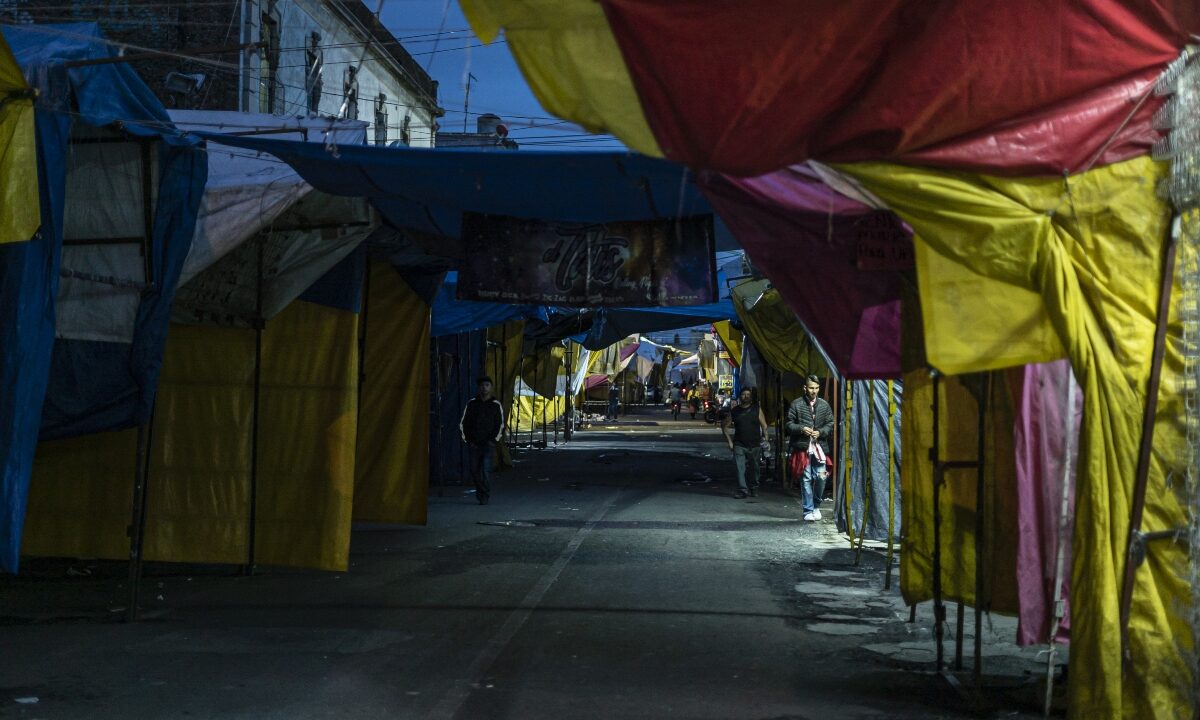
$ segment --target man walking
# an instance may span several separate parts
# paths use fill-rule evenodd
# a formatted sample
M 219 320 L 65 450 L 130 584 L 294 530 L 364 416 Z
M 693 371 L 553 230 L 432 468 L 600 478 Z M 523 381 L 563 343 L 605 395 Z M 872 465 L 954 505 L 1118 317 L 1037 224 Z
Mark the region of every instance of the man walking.
M 460 423 L 460 434 L 469 451 L 470 472 L 476 488 L 476 497 L 479 504 L 484 505 L 488 504 L 491 491 L 490 481 L 492 460 L 495 446 L 499 440 L 503 429 L 504 419 L 503 409 L 499 401 L 492 394 L 493 385 L 490 377 L 484 376 L 477 380 L 478 395 L 467 402 Z
M 800 471 L 802 478 L 802 501 L 805 521 L 819 521 L 822 517 L 818 506 L 823 498 L 825 481 L 830 463 L 828 459 L 828 443 L 833 427 L 833 413 L 828 403 L 817 396 L 820 390 L 820 379 L 815 375 L 808 375 L 805 383 L 804 396 L 795 400 L 787 410 L 786 429 L 789 436 L 793 460 L 792 469 Z
M 757 488 L 759 483 L 758 468 L 761 451 L 761 443 L 767 431 L 767 423 L 760 407 L 755 401 L 753 388 L 743 388 L 740 394 L 738 404 L 721 420 L 721 429 L 734 457 L 738 489 L 734 496 L 738 499 L 757 496 Z M 732 438 L 727 430 L 731 424 L 734 429 Z

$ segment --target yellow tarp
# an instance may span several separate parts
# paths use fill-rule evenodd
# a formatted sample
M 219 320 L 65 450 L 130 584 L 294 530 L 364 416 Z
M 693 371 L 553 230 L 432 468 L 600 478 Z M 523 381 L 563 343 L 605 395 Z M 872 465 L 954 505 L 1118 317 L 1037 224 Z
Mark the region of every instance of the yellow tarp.
M 388 263 L 372 262 L 369 268 L 368 296 L 365 308 L 364 353 L 356 454 L 353 514 L 354 520 L 417 524 L 426 524 L 429 478 L 430 309 Z
M 831 371 L 790 308 L 776 289 L 770 288 L 762 281 L 751 281 L 732 287 L 731 294 L 734 307 L 750 340 L 766 361 L 775 369 L 800 375 L 817 374 L 823 377 L 829 376 Z M 752 310 L 746 305 L 753 305 Z
M 743 333 L 738 329 L 733 327 L 730 321 L 724 320 L 712 324 L 714 329 L 720 339 L 729 356 L 729 359 L 732 365 L 736 366 L 740 365 L 742 357 Z
M 1016 562 L 1017 504 L 1013 441 L 1014 419 L 1004 374 L 993 373 L 987 391 L 987 408 L 984 432 L 985 444 L 984 555 L 982 565 L 985 569 L 983 607 L 992 611 L 1016 613 Z M 926 369 L 904 375 L 901 478 L 904 551 L 901 555 L 901 589 L 907 604 L 931 600 L 934 538 L 933 505 L 933 471 L 929 450 L 933 447 L 932 380 Z M 949 601 L 960 600 L 975 607 L 975 543 L 977 471 L 973 468 L 946 470 L 940 494 L 941 576 L 943 596 Z M 980 391 L 979 375 L 967 378 L 943 377 L 939 382 L 939 460 L 944 461 L 974 461 L 978 454 L 978 395 Z
M 353 491 L 357 404 L 357 315 L 297 301 L 268 323 L 264 332 L 259 420 L 256 563 L 344 570 L 347 564 Z M 173 325 L 168 339 L 156 405 L 149 477 L 145 557 L 149 560 L 239 564 L 247 561 L 253 396 L 254 332 L 249 330 Z M 38 445 L 22 552 L 29 555 L 122 558 L 129 554 L 125 528 L 129 525 L 137 431 L 97 434 Z
M 504 408 L 511 406 L 516 377 L 520 365 L 525 321 L 521 319 L 511 321 L 501 326 L 489 328 L 487 332 L 488 345 L 485 366 L 485 370 L 493 380 L 494 392 Z
M 647 123 L 628 71 L 600 4 L 592 0 L 460 0 L 463 12 L 475 33 L 484 43 L 490 43 L 503 28 L 509 47 L 531 89 L 545 109 L 556 116 L 578 123 L 590 132 L 614 134 L 633 150 L 658 157 L 662 154 Z
M 34 235 L 41 223 L 35 138 L 35 126 L 33 100 L 26 96 L 30 89 L 4 39 L 0 36 L 0 243 L 27 241 Z
M 1166 542 L 1153 543 L 1147 561 L 1137 571 L 1129 631 L 1131 659 L 1122 667 L 1119 598 L 1126 554 L 1135 469 L 1152 352 L 1163 250 L 1171 211 L 1155 195 L 1155 183 L 1165 175 L 1165 168 L 1144 157 L 1070 177 L 1069 188 L 1062 179 L 1012 179 L 875 164 L 841 165 L 915 228 L 918 249 L 959 265 L 954 293 L 937 278 L 920 276 L 923 310 L 934 317 L 988 317 L 987 322 L 967 322 L 951 327 L 926 323 L 928 359 L 936 366 L 958 364 L 957 371 L 985 369 L 995 364 L 986 354 L 1004 348 L 1006 362 L 1038 362 L 1052 356 L 1036 329 L 1046 321 L 1069 359 L 1086 399 L 1081 427 L 1071 593 L 1071 665 L 1068 707 L 1073 718 L 1190 718 L 1194 713 L 1189 653 L 1193 652 L 1185 545 Z M 1173 309 L 1161 383 L 1143 531 L 1170 530 L 1187 525 L 1182 482 L 1166 483 L 1168 471 L 1187 466 L 1182 403 L 1181 323 Z M 1030 305 L 1022 308 L 1015 290 L 1004 305 L 1019 310 L 1008 323 L 990 310 L 1000 284 L 1027 291 Z M 968 271 L 993 281 L 971 288 Z M 1180 287 L 1174 285 L 1172 309 L 1177 307 Z
M 554 430 L 552 424 L 565 410 L 566 402 L 564 397 L 545 398 L 540 396 L 526 396 L 517 396 L 512 406 L 511 411 L 509 428 L 514 430 L 518 433 L 533 431 L 540 433 L 544 423 L 548 433 L 553 434 Z
M 557 392 L 558 377 L 564 370 L 564 360 L 565 348 L 560 345 L 553 345 L 538 349 L 537 351 L 521 358 L 521 365 L 520 374 L 525 386 L 533 389 L 536 393 L 545 397 L 553 397 Z

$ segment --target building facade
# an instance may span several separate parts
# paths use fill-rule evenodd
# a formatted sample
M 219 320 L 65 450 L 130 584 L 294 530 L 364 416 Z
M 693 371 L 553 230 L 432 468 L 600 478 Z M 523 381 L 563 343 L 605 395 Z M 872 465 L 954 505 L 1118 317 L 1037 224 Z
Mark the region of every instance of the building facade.
M 368 142 L 383 145 L 400 143 L 417 147 L 433 147 L 442 110 L 437 105 L 438 85 L 359 0 L 257 0 L 151 4 L 89 0 L 64 4 L 58 0 L 0 0 L 0 22 L 48 24 L 97 21 L 112 42 L 122 45 L 131 65 L 169 108 L 231 110 L 294 116 L 360 119 L 369 123 Z

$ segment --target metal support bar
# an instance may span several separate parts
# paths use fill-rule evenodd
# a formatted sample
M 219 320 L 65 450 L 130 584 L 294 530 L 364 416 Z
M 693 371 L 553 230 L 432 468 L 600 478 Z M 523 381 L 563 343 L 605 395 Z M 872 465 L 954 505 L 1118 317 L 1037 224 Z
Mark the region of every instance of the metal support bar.
M 135 622 L 138 617 L 138 606 L 140 583 L 142 575 L 145 526 L 146 526 L 147 502 L 146 484 L 148 472 L 150 445 L 150 433 L 152 428 L 153 414 L 152 410 L 151 427 L 144 423 L 138 426 L 137 433 L 135 468 L 132 503 L 132 519 L 127 533 L 130 539 L 129 562 L 129 592 L 125 618 L 126 622 Z
M 255 329 L 255 354 L 251 435 L 251 446 L 248 507 L 247 547 L 246 562 L 242 569 L 242 575 L 252 575 L 255 568 L 256 545 L 259 425 L 260 419 L 263 334 L 265 325 L 263 314 L 263 304 L 264 290 L 263 286 L 265 243 L 264 238 L 259 237 L 257 244 L 257 287 Z
M 1165 346 L 1171 291 L 1173 284 L 1176 250 L 1181 229 L 1181 218 L 1176 216 L 1171 226 L 1164 252 L 1155 337 L 1144 410 L 1140 445 L 1134 485 L 1129 534 L 1120 605 L 1120 624 L 1122 656 L 1127 661 L 1130 657 L 1128 627 L 1136 567 L 1132 559 L 1135 540 L 1140 530 L 1144 509 L 1154 431 L 1154 421 L 1158 404 L 1158 397 Z
M 932 446 L 929 451 L 933 474 L 933 555 L 932 559 L 934 616 L 936 647 L 936 671 L 940 673 L 944 668 L 944 631 L 945 609 L 942 599 L 941 570 L 941 521 L 940 494 L 943 472 L 939 458 L 940 406 L 939 390 L 940 386 L 940 374 L 933 370 L 932 377 Z
M 965 605 L 963 601 L 959 600 L 956 607 L 956 624 L 955 647 L 955 656 L 954 667 L 956 671 L 961 671 L 963 666 L 963 653 L 964 627 Z
M 873 464 L 874 388 L 874 381 L 868 380 L 866 386 L 868 390 L 867 415 L 867 445 L 865 463 L 863 468 L 864 484 L 863 510 L 861 516 L 854 566 L 858 566 L 860 563 L 866 528 L 871 508 L 873 478 L 872 474 Z M 847 526 L 851 523 L 851 518 L 847 514 Z
M 975 627 L 973 672 L 976 687 L 980 686 L 982 679 L 982 619 L 985 603 L 985 588 L 983 568 L 983 557 L 986 551 L 984 540 L 986 528 L 985 521 L 986 492 L 985 473 L 986 427 L 988 404 L 992 386 L 990 373 L 986 373 L 980 379 L 981 385 L 978 401 L 977 450 L 975 552 L 975 604 L 974 613 Z
M 851 415 L 853 408 L 852 387 L 853 381 L 846 379 L 845 384 L 845 408 L 846 412 L 844 424 L 845 428 L 843 463 L 843 507 L 849 541 L 853 547 L 855 540 L 855 534 L 853 524 L 851 520 L 852 496 L 852 477 L 851 472 L 853 463 L 850 451 L 850 439 Z
M 888 379 L 887 383 L 888 399 L 888 459 L 888 532 L 887 563 L 884 590 L 891 590 L 892 570 L 894 555 L 895 472 L 894 457 L 894 426 L 896 410 L 894 398 L 894 381 Z

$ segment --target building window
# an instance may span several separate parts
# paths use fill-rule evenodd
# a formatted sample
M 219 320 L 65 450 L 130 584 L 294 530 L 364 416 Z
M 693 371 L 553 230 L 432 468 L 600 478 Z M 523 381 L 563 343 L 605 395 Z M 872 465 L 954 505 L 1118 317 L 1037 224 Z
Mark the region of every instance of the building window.
M 279 91 L 280 83 L 278 75 L 280 52 L 280 26 L 278 14 L 273 0 L 267 6 L 266 11 L 261 15 L 260 34 L 260 42 L 264 44 L 259 50 L 260 67 L 259 71 L 259 113 L 281 113 L 282 95 Z
M 388 114 L 385 94 L 381 92 L 378 95 L 375 102 L 374 122 L 375 132 L 375 145 L 386 146 L 388 139 Z
M 307 111 L 309 116 L 318 116 L 319 112 L 323 83 L 323 51 L 320 46 L 322 36 L 314 30 L 310 36 L 309 46 L 306 50 L 306 65 L 305 86 Z
M 343 119 L 348 119 L 357 120 L 359 116 L 358 101 L 358 89 L 357 68 L 352 65 L 346 68 L 343 85 L 344 103 L 345 110 L 343 114 Z

